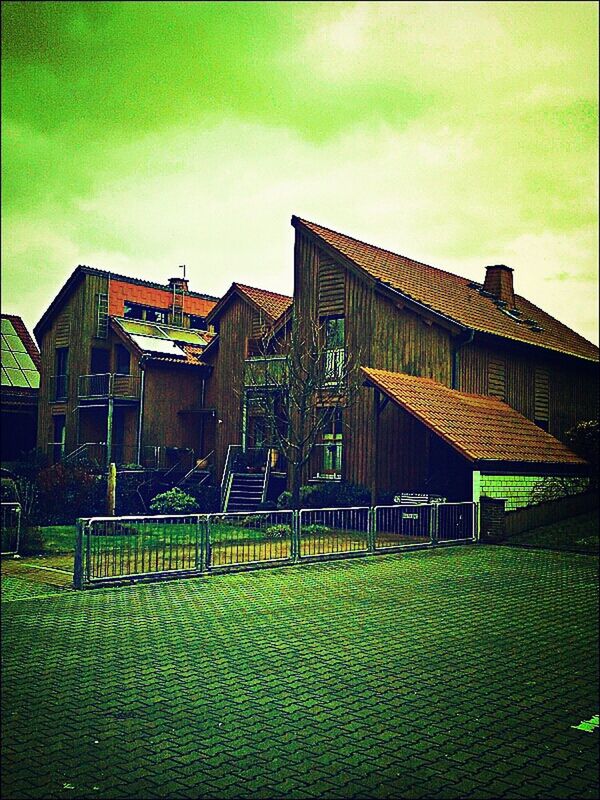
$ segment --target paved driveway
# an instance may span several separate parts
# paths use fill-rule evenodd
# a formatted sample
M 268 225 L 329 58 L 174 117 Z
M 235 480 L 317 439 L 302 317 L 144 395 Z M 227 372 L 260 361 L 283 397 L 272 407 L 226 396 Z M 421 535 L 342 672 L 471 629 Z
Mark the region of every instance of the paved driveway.
M 572 728 L 597 713 L 597 564 L 594 557 L 481 546 L 382 557 L 79 593 L 56 589 L 32 597 L 26 583 L 12 574 L 2 607 L 3 687 L 3 796 L 9 798 L 439 797 L 590 797 L 597 797 L 598 734 Z

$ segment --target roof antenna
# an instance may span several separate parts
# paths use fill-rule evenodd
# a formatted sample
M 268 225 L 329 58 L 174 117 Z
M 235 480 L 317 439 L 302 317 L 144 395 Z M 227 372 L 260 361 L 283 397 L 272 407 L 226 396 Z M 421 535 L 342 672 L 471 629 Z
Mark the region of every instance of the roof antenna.
M 186 266 L 185 264 L 183 265 L 179 265 L 179 268 L 183 269 L 183 277 L 185 280 L 186 276 Z

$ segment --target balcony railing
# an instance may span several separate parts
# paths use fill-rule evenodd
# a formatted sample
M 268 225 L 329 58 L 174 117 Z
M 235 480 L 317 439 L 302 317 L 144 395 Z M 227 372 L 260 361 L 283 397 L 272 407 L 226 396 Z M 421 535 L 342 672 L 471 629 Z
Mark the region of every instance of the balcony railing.
M 49 396 L 51 402 L 58 402 L 66 400 L 68 396 L 68 386 L 69 374 L 62 374 L 60 375 L 53 375 L 50 379 L 50 392 Z
M 343 379 L 345 364 L 345 352 L 343 348 L 337 349 L 329 349 L 325 351 L 325 385 L 338 384 Z
M 266 356 L 246 359 L 244 363 L 244 382 L 246 386 L 281 386 L 284 375 L 286 360 L 286 356 Z
M 106 373 L 102 374 L 80 375 L 78 382 L 78 399 L 118 398 L 129 399 L 139 399 L 140 385 L 139 378 L 129 374 L 122 374 Z

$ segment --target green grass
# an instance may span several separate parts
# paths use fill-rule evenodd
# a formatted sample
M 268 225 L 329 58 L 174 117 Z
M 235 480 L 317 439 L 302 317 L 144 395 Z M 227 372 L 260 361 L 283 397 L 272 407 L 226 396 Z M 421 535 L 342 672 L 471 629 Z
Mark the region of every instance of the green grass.
M 1 716 L 3 751 L 2 796 L 8 798 L 223 798 L 446 798 L 594 798 L 598 796 L 597 734 L 572 728 L 598 714 L 597 563 L 590 556 L 487 546 L 460 547 L 94 591 L 62 592 L 34 600 L 13 582 L 2 608 L 3 684 Z
M 509 537 L 507 543 L 524 544 L 539 547 L 546 547 L 556 549 L 575 549 L 583 552 L 598 553 L 600 549 L 599 526 L 598 510 L 528 531 Z
M 42 527 L 42 533 L 44 544 L 44 551 L 47 553 L 66 553 L 73 552 L 75 547 L 76 525 L 59 525 L 57 526 L 48 526 Z

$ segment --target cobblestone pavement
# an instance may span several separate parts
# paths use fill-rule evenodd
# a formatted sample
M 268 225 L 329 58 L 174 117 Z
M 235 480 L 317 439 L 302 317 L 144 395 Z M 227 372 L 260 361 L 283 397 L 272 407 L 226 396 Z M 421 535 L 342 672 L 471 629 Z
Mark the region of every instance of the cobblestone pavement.
M 53 589 L 31 599 L 15 577 L 2 605 L 3 690 L 2 694 L 3 792 L 4 798 L 335 798 L 339 797 L 408 798 L 594 798 L 598 796 L 598 733 L 572 728 L 598 713 L 597 561 L 591 556 L 475 546 L 84 592 Z

